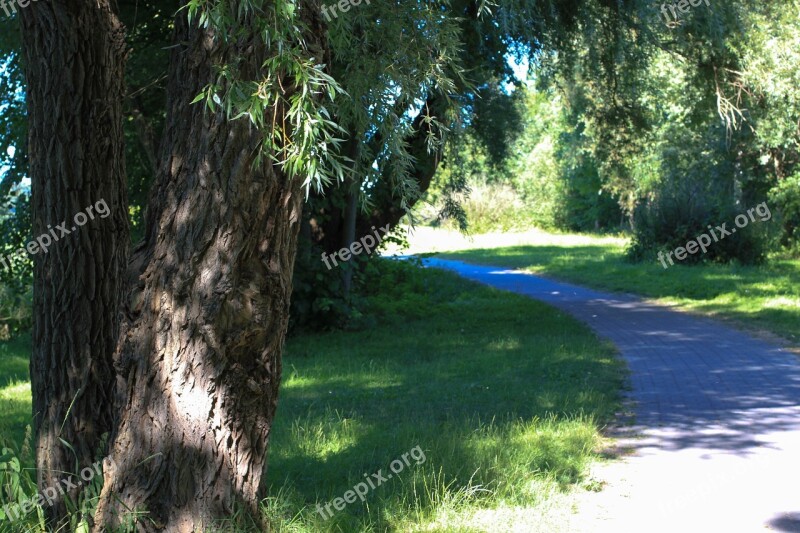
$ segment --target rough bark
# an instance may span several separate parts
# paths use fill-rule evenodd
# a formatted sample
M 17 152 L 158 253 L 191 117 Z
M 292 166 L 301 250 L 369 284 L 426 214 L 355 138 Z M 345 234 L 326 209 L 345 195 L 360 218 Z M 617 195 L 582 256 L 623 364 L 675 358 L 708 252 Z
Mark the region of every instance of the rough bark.
M 36 462 L 40 489 L 60 486 L 58 481 L 93 463 L 103 434 L 112 430 L 113 356 L 120 324 L 118 312 L 129 246 L 122 124 L 122 100 L 126 51 L 123 28 L 106 1 L 53 0 L 33 3 L 19 11 L 28 92 L 30 177 L 32 184 L 33 235 L 59 236 L 46 252 L 40 251 L 34 256 L 33 349 L 30 370 L 32 385 Z M 103 200 L 110 209 L 109 217 L 97 217 L 78 228 L 73 217 Z M 53 506 L 43 507 L 52 525 L 65 518 L 64 496 L 58 495 Z M 54 228 L 64 222 L 68 236 Z
M 272 164 L 252 165 L 262 133 L 243 120 L 233 122 L 189 102 L 213 79 L 212 65 L 237 57 L 247 58 L 254 77 L 268 53 L 253 36 L 238 39 L 237 46 L 222 46 L 207 30 L 188 25 L 182 12 L 176 18 L 175 46 L 170 64 L 167 117 L 162 146 L 161 163 L 148 209 L 145 241 L 134 253 L 131 264 L 132 288 L 116 366 L 120 374 L 118 392 L 120 418 L 116 423 L 110 460 L 106 462 L 105 483 L 96 515 L 97 532 L 120 526 L 129 510 L 142 513 L 136 523 L 139 531 L 201 531 L 220 518 L 230 517 L 237 506 L 255 515 L 262 492 L 268 441 L 276 408 L 281 371 L 281 353 L 287 325 L 294 264 L 303 197 L 299 179 L 290 179 Z

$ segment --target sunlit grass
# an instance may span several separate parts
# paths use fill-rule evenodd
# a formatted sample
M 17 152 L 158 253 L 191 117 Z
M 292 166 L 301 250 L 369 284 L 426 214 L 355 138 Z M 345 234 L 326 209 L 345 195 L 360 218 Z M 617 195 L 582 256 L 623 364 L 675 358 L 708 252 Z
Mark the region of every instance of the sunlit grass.
M 5 440 L 21 444 L 24 437 L 26 425 L 30 424 L 31 410 L 31 396 L 28 367 L 30 354 L 29 342 L 27 338 L 18 338 L 13 341 L 0 343 L 0 437 Z
M 496 248 L 480 236 L 476 238 L 483 247 L 466 250 L 461 243 L 455 242 L 452 251 L 442 253 L 440 257 L 461 260 L 478 264 L 496 265 L 524 270 L 605 290 L 638 294 L 689 310 L 733 320 L 745 327 L 777 334 L 796 344 L 800 344 L 800 261 L 773 256 L 767 264 L 760 266 L 727 265 L 673 266 L 665 270 L 656 258 L 644 263 L 629 263 L 624 259 L 625 240 L 616 238 L 546 234 L 539 231 L 516 236 L 517 245 Z M 436 233 L 427 230 L 424 240 L 428 249 L 436 239 Z M 442 234 L 439 249 L 445 249 L 449 234 Z
M 615 414 L 623 370 L 611 347 L 598 341 L 587 329 L 558 311 L 526 298 L 472 285 L 444 272 L 427 271 L 397 289 L 397 294 L 382 294 L 373 310 L 380 325 L 367 331 L 314 335 L 292 340 L 287 345 L 286 375 L 271 454 L 272 505 L 283 510 L 281 519 L 293 524 L 286 531 L 498 531 L 491 516 L 534 532 L 522 524 L 543 524 L 543 515 L 552 515 L 553 495 L 580 484 L 602 438 L 598 429 Z M 370 492 L 365 503 L 355 502 L 325 521 L 313 508 L 342 495 L 367 474 L 388 468 L 389 463 L 418 444 L 426 453 L 426 463 L 409 467 L 389 483 Z M 427 292 L 403 295 L 409 286 L 429 286 Z M 569 512 L 559 500 L 558 512 Z

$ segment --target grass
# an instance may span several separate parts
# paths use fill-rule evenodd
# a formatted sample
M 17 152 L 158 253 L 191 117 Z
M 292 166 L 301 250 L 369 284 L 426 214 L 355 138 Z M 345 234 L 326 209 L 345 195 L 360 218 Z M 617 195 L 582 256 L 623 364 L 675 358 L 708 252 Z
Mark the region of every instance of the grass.
M 0 442 L 4 440 L 21 444 L 31 419 L 31 395 L 29 377 L 30 341 L 26 338 L 18 338 L 12 341 L 0 343 Z
M 475 249 L 446 251 L 439 256 L 479 264 L 496 265 L 519 269 L 605 290 L 638 294 L 691 311 L 732 320 L 748 329 L 767 331 L 783 337 L 796 346 L 800 343 L 800 260 L 774 257 L 764 266 L 723 265 L 713 264 L 697 266 L 674 265 L 665 270 L 656 257 L 645 263 L 629 263 L 624 259 L 625 239 L 617 238 L 549 234 L 543 232 L 533 232 L 526 235 L 528 243 L 522 244 L 518 236 L 515 245 L 498 247 L 490 245 Z
M 287 341 L 281 397 L 270 446 L 269 496 L 263 504 L 275 531 L 299 532 L 438 531 L 558 530 L 558 514 L 571 512 L 562 494 L 587 483 L 585 475 L 603 440 L 601 430 L 617 410 L 625 372 L 613 349 L 574 320 L 536 301 L 473 284 L 450 274 L 387 261 L 369 283 L 371 327 L 356 331 L 303 334 Z M 24 366 L 18 360 L 27 348 L 21 344 L 1 345 L 0 384 L 13 383 L 15 401 L 0 411 L 2 436 L 20 440 L 30 409 Z M 388 475 L 392 462 L 411 452 L 409 463 L 383 483 L 326 520 L 314 509 L 339 497 L 379 469 Z M 0 395 L 10 394 L 6 385 Z

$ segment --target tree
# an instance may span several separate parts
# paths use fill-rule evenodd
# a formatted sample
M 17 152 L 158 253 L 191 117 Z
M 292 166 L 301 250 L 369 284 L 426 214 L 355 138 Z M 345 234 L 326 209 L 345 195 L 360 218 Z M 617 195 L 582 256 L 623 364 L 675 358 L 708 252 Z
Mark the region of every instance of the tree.
M 161 149 L 161 162 L 148 209 L 144 241 L 134 252 L 131 263 L 131 299 L 115 365 L 120 376 L 113 444 L 96 521 L 108 528 L 121 524 L 127 511 L 147 514 L 138 523 L 142 530 L 192 531 L 210 526 L 215 519 L 228 516 L 240 505 L 255 516 L 262 492 L 267 449 L 281 375 L 281 351 L 287 326 L 293 266 L 304 195 L 302 179 L 320 162 L 310 155 L 331 143 L 324 133 L 308 135 L 309 120 L 321 120 L 314 102 L 329 82 L 319 69 L 325 51 L 317 5 L 303 2 L 295 13 L 294 4 L 275 1 L 261 10 L 250 4 L 190 5 L 191 24 L 183 12 L 175 18 L 175 44 L 170 61 L 166 126 Z M 209 112 L 188 103 L 203 93 Z M 297 124 L 286 130 L 275 124 Z M 234 120 L 234 116 L 246 115 L 250 120 Z
M 127 264 L 127 214 L 122 131 L 123 74 L 126 51 L 122 27 L 107 3 L 87 4 L 60 0 L 32 5 L 21 12 L 30 112 L 30 176 L 33 186 L 34 233 L 46 233 L 49 222 L 67 220 L 99 197 L 111 204 L 113 216 L 37 259 L 34 340 L 32 367 L 40 487 L 55 486 L 59 476 L 89 462 L 104 432 L 112 431 L 112 445 L 96 527 L 99 531 L 119 525 L 128 511 L 146 512 L 138 528 L 191 531 L 229 514 L 238 503 L 254 512 L 260 495 L 268 439 L 280 380 L 280 354 L 287 322 L 292 271 L 303 196 L 303 181 L 313 163 L 321 174 L 325 158 L 309 156 L 333 142 L 326 134 L 327 121 L 318 130 L 307 126 L 320 115 L 315 103 L 330 80 L 318 69 L 324 52 L 318 6 L 277 1 L 265 6 L 221 3 L 190 5 L 191 25 L 184 10 L 175 17 L 175 45 L 170 62 L 169 98 L 159 171 L 148 209 L 145 238 Z M 230 91 L 225 108 L 214 105 L 220 91 Z M 51 522 L 63 518 L 64 504 L 52 507 Z M 204 105 L 189 105 L 204 90 L 209 91 Z M 244 109 L 250 121 L 232 119 Z M 126 317 L 120 332 L 119 311 Z
M 103 199 L 112 209 L 109 218 L 86 226 L 37 255 L 34 266 L 33 349 L 31 364 L 36 461 L 39 487 L 55 487 L 66 472 L 74 472 L 92 463 L 103 434 L 112 428 L 113 352 L 118 340 L 120 304 L 122 300 L 128 248 L 122 121 L 123 76 L 126 52 L 123 31 L 108 2 L 57 1 L 38 3 L 20 11 L 29 115 L 29 153 L 34 235 L 44 235 L 63 222 L 66 231 L 74 230 L 73 216 Z M 58 520 L 66 511 L 62 495 L 57 495 L 55 504 L 47 509 L 51 519 Z

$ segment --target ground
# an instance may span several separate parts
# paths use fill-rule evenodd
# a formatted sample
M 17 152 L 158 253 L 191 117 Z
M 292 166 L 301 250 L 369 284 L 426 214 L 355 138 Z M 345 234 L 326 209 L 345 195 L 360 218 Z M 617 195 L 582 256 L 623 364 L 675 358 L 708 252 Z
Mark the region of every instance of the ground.
M 352 331 L 300 334 L 287 341 L 283 388 L 270 451 L 270 488 L 265 510 L 278 531 L 609 531 L 800 531 L 800 509 L 792 483 L 800 463 L 800 365 L 788 348 L 796 345 L 800 312 L 800 262 L 777 258 L 765 267 L 716 266 L 663 269 L 658 263 L 633 265 L 622 260 L 625 239 L 546 234 L 538 231 L 470 238 L 423 229 L 411 240 L 414 252 L 441 252 L 485 267 L 429 260 L 428 266 L 455 268 L 463 275 L 522 295 L 485 288 L 436 268 L 417 269 L 403 261 L 387 262 L 379 275 L 368 280 L 368 309 Z M 23 449 L 31 409 L 26 355 L 30 343 L 25 337 L 0 345 L 0 437 L 31 465 Z M 404 458 L 404 465 L 380 486 L 365 488 L 364 481 L 382 471 L 384 476 Z M 364 498 L 335 509 L 335 502 L 353 489 L 366 491 Z M 555 281 L 553 276 L 606 290 L 593 290 Z M 545 274 L 547 279 L 509 271 L 508 266 Z
M 569 316 L 531 299 L 479 286 L 448 273 L 391 262 L 371 283 L 369 322 L 354 331 L 300 334 L 287 341 L 282 391 L 270 451 L 270 498 L 264 503 L 277 531 L 493 531 L 500 530 L 556 531 L 566 523 L 570 510 L 567 495 L 591 482 L 585 475 L 605 445 L 601 431 L 619 409 L 624 367 L 612 347 Z M 20 449 L 31 411 L 25 352 L 30 348 L 25 339 L 0 347 L 0 436 Z M 394 461 L 412 453 L 402 471 L 366 494 L 365 501 L 356 500 L 326 519 L 316 509 L 318 503 L 323 508 L 381 469 L 385 477 Z M 422 463 L 413 459 L 417 446 L 426 458 Z

